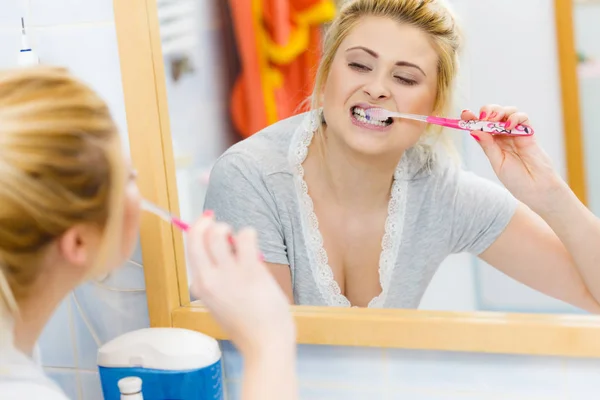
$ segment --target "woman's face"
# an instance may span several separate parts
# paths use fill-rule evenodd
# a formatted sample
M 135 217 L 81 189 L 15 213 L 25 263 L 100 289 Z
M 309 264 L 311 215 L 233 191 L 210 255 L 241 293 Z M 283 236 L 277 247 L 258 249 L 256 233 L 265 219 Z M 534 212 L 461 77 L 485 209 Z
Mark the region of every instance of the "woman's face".
M 430 115 L 433 111 L 437 90 L 437 69 L 438 57 L 426 33 L 417 28 L 386 18 L 365 16 L 342 42 L 334 58 L 323 92 L 323 111 L 327 126 L 327 135 L 341 142 L 356 152 L 371 155 L 399 155 L 405 150 L 415 145 L 425 129 L 425 123 L 395 118 L 392 123 L 370 124 L 363 117 L 365 108 L 382 107 L 391 111 L 424 115 Z
M 117 245 L 116 253 L 109 256 L 108 268 L 107 272 L 122 266 L 125 262 L 129 260 L 135 249 L 140 226 L 141 204 L 141 196 L 136 181 L 137 173 L 133 168 L 130 161 L 127 157 L 125 160 L 126 174 L 126 178 L 124 192 L 124 204 L 121 233 L 121 240 Z
M 125 191 L 125 198 L 123 220 L 123 237 L 121 251 L 122 257 L 124 262 L 130 258 L 135 248 L 137 238 L 139 231 L 141 208 L 141 196 L 136 182 L 137 173 L 133 168 L 130 161 L 127 159 L 128 173 Z

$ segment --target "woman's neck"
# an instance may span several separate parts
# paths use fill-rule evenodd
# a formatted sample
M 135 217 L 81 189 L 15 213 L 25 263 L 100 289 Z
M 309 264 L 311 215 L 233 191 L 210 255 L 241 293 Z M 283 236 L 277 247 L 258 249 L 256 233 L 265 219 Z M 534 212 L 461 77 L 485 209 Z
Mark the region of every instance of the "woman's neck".
M 325 190 L 334 198 L 338 205 L 351 208 L 355 210 L 371 210 L 375 207 L 383 206 L 387 208 L 394 174 L 400 158 L 397 154 L 388 156 L 371 156 L 357 153 L 343 144 L 332 139 L 320 138 L 315 137 L 311 145 L 311 150 L 304 169 L 310 169 L 316 173 L 310 174 L 319 181 L 321 190 Z
M 16 348 L 25 354 L 31 356 L 34 348 L 45 326 L 56 310 L 59 305 L 67 295 L 76 285 L 75 281 L 71 282 L 66 282 L 72 280 L 67 278 L 62 281 L 49 277 L 46 279 L 38 279 L 38 281 L 43 283 L 33 290 L 27 298 L 18 302 L 19 308 L 19 313 L 16 317 L 14 329 L 14 344 Z

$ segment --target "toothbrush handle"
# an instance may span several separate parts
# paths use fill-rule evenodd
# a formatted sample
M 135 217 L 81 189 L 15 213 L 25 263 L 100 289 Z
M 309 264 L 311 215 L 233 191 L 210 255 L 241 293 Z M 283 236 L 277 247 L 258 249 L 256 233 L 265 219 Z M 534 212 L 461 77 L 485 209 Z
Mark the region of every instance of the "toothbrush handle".
M 457 129 L 469 131 L 482 131 L 497 135 L 522 136 L 530 136 L 534 134 L 534 130 L 530 126 L 524 125 L 518 125 L 509 130 L 505 128 L 506 122 L 497 122 L 473 120 L 466 121 L 457 119 L 452 119 L 433 117 L 428 118 L 428 122 Z

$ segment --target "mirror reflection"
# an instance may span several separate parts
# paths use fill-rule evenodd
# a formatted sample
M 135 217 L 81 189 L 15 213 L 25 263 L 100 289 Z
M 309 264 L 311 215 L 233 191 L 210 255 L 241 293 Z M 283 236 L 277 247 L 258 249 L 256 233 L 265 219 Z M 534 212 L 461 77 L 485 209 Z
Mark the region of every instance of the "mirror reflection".
M 590 265 L 578 264 L 561 239 L 566 234 L 552 218 L 563 200 L 573 195 L 563 181 L 566 175 L 561 113 L 561 97 L 553 11 L 529 3 L 516 16 L 497 4 L 481 4 L 461 0 L 429 2 L 424 6 L 413 0 L 365 1 L 294 0 L 266 1 L 259 17 L 238 2 L 203 0 L 157 1 L 181 216 L 192 221 L 207 209 L 237 229 L 248 225 L 256 228 L 266 263 L 293 304 L 323 306 L 560 313 L 598 312 L 600 287 L 588 279 Z M 591 111 L 600 98 L 597 35 L 595 21 L 600 5 L 574 3 L 585 148 L 592 149 L 600 122 Z M 586 166 L 590 207 L 599 212 L 598 177 L 594 177 L 593 155 L 588 154 Z M 484 120 L 472 133 L 460 129 L 459 122 Z M 414 116 L 452 118 L 455 122 L 423 121 Z M 541 29 L 529 31 L 533 19 Z

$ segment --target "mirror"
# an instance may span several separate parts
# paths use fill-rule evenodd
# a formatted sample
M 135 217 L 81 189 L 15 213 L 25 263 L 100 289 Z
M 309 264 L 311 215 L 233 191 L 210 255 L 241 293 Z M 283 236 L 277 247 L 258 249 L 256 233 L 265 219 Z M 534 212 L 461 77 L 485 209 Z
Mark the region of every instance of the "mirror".
M 600 215 L 600 170 L 594 149 L 600 148 L 600 142 L 597 134 L 600 130 L 600 118 L 598 114 L 598 106 L 600 98 L 600 44 L 597 39 L 600 29 L 597 23 L 600 17 L 600 1 L 580 0 L 574 3 L 574 31 L 578 60 L 577 77 L 579 85 L 582 132 L 586 178 L 588 204 L 590 208 L 596 215 Z
M 231 146 L 251 135 L 255 126 L 263 126 L 284 117 L 272 114 L 256 94 L 256 71 L 251 70 L 254 42 L 248 34 L 252 21 L 244 18 L 243 10 L 231 9 L 232 1 L 204 0 L 157 1 L 180 215 L 185 220 L 193 220 L 202 213 L 212 168 L 219 156 Z M 553 7 L 542 7 L 536 2 L 523 2 L 519 13 L 510 12 L 501 2 L 474 2 L 467 0 L 450 0 L 462 23 L 466 39 L 451 117 L 457 117 L 462 109 L 478 110 L 484 104 L 495 103 L 515 106 L 529 114 L 539 134 L 539 141 L 554 161 L 559 172 L 567 179 L 567 155 L 563 138 L 563 120 L 560 72 L 561 58 L 556 41 L 556 27 Z M 432 310 L 558 313 L 584 313 L 579 309 L 539 293 L 512 279 L 469 253 L 450 255 L 439 267 L 426 271 L 418 283 L 427 289 L 423 292 L 415 291 L 414 307 Z M 600 212 L 600 168 L 594 168 L 594 155 L 591 149 L 598 148 L 594 134 L 600 127 L 593 105 L 600 104 L 599 68 L 593 59 L 600 60 L 596 28 L 600 6 L 591 2 L 574 2 L 573 7 L 577 47 L 582 59 L 578 71 L 586 160 L 585 168 L 590 205 L 596 213 Z M 306 52 L 301 66 L 279 70 L 280 75 L 272 74 L 270 84 L 276 86 L 282 77 L 287 78 L 295 73 L 304 84 L 295 86 L 299 92 L 275 95 L 266 101 L 288 109 L 286 116 L 301 105 L 301 100 L 311 91 L 306 88 L 316 67 L 315 53 Z M 479 146 L 467 134 L 449 133 L 460 154 L 464 167 L 489 180 L 498 182 Z M 311 50 L 320 43 L 321 28 L 328 22 L 327 11 L 335 2 L 314 1 L 323 8 L 308 29 Z M 293 37 L 293 26 L 271 32 L 274 43 Z M 292 12 L 283 5 L 281 9 L 268 10 L 272 18 Z M 263 110 L 262 120 L 255 110 Z M 537 29 L 530 30 L 533 20 Z

